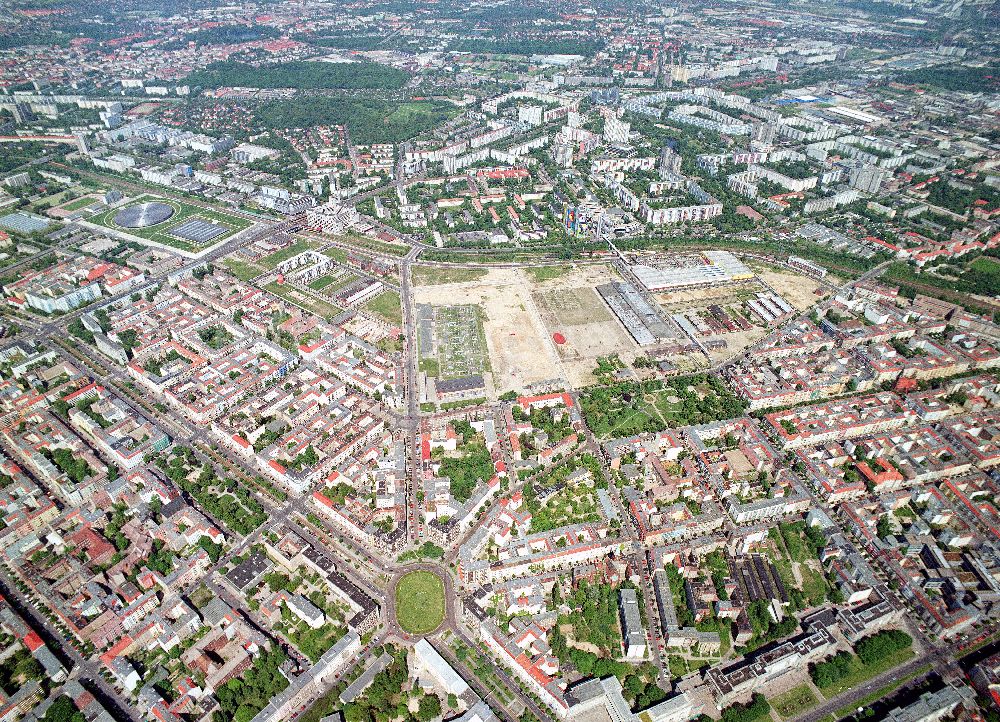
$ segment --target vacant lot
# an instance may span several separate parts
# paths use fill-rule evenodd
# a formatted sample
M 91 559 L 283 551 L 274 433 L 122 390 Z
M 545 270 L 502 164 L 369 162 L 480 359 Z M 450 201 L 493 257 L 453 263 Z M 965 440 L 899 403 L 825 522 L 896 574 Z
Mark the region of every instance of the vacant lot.
M 243 260 L 237 257 L 231 257 L 223 259 L 223 265 L 235 276 L 240 280 L 247 281 L 263 273 L 265 269 L 253 262 Z
M 489 269 L 486 274 L 467 281 L 415 287 L 415 301 L 439 306 L 461 303 L 478 305 L 485 313 L 483 321 L 494 385 L 498 393 L 510 390 L 524 390 L 529 384 L 560 379 L 574 387 L 592 383 L 597 357 L 617 353 L 625 360 L 633 359 L 638 349 L 622 326 L 614 318 L 594 290 L 595 286 L 615 280 L 614 272 L 603 263 L 572 266 L 557 266 L 558 273 L 544 273 L 545 280 L 535 280 L 533 271 L 525 269 Z M 553 338 L 558 332 L 565 342 L 558 345 Z
M 529 267 L 525 269 L 528 274 L 534 281 L 539 282 L 558 278 L 568 273 L 572 270 L 572 266 L 541 266 L 537 267 Z
M 402 317 L 400 295 L 394 291 L 386 291 L 370 301 L 365 306 L 366 309 L 388 320 L 389 322 L 398 326 L 402 324 Z
M 560 326 L 572 326 L 612 320 L 611 314 L 597 292 L 590 288 L 554 288 L 550 289 L 543 287 L 533 292 L 533 297 L 543 315 L 550 314 L 554 322 Z
M 817 303 L 823 297 L 816 294 L 816 290 L 824 286 L 810 277 L 789 272 L 780 272 L 769 269 L 759 271 L 759 277 L 767 283 L 790 304 L 800 311 L 807 310 Z
M 415 287 L 414 292 L 416 302 L 429 304 L 437 307 L 453 305 L 457 301 L 463 304 L 476 306 L 480 311 L 489 362 L 494 374 L 494 384 L 499 392 L 511 389 L 521 390 L 531 383 L 560 377 L 561 373 L 557 355 L 530 298 L 530 293 L 524 274 L 516 269 L 492 269 L 481 279 L 469 282 Z

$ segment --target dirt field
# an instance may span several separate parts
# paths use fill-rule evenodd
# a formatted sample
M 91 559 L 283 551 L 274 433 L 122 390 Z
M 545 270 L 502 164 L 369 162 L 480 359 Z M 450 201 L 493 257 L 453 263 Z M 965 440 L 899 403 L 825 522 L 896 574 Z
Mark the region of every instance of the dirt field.
M 705 341 L 717 339 L 725 340 L 727 347 L 720 349 L 712 349 L 709 354 L 713 363 L 724 360 L 743 350 L 767 334 L 767 330 L 761 327 L 755 326 L 753 330 L 747 331 L 729 333 L 719 336 L 706 337 Z
M 467 282 L 418 287 L 414 289 L 415 302 L 435 305 L 478 304 L 485 312 L 484 325 L 496 392 L 519 390 L 537 382 L 562 380 L 574 387 L 591 382 L 597 357 L 617 352 L 624 360 L 631 360 L 638 349 L 594 290 L 594 286 L 614 280 L 613 272 L 604 265 L 576 266 L 557 277 L 539 281 L 522 269 L 490 269 L 485 277 Z M 552 340 L 556 331 L 566 337 L 566 343 L 558 345 Z
M 816 289 L 823 287 L 820 283 L 809 277 L 788 272 L 779 272 L 769 269 L 762 269 L 758 275 L 789 303 L 801 311 L 807 310 L 817 303 L 822 297 L 815 294 Z

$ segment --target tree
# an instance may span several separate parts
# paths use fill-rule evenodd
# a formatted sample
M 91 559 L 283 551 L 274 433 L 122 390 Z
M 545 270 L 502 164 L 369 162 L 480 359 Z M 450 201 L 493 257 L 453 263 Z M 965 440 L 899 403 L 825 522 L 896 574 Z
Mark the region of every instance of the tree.
M 422 722 L 428 722 L 441 714 L 442 706 L 440 700 L 436 695 L 428 694 L 423 697 L 420 701 L 416 718 Z
M 42 717 L 40 722 L 86 722 L 86 718 L 76 707 L 72 700 L 67 695 L 60 695 L 49 707 L 44 717 Z

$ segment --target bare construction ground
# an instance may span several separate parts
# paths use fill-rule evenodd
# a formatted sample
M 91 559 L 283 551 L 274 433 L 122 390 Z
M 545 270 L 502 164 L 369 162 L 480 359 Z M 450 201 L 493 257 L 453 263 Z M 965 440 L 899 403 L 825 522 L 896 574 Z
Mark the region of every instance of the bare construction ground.
M 414 302 L 434 305 L 475 304 L 484 310 L 484 327 L 496 391 L 521 390 L 534 383 L 562 379 L 574 387 L 590 383 L 597 357 L 616 353 L 629 362 L 639 350 L 594 290 L 595 286 L 614 280 L 615 276 L 606 265 L 578 265 L 545 280 L 536 280 L 537 275 L 521 269 L 491 269 L 481 278 L 464 282 L 415 287 Z M 562 344 L 556 344 L 553 337 L 558 332 L 567 340 Z
M 789 303 L 800 311 L 807 310 L 817 303 L 823 297 L 815 293 L 818 288 L 823 288 L 823 284 L 810 277 L 789 272 L 782 272 L 769 268 L 763 268 L 758 271 L 758 275 Z

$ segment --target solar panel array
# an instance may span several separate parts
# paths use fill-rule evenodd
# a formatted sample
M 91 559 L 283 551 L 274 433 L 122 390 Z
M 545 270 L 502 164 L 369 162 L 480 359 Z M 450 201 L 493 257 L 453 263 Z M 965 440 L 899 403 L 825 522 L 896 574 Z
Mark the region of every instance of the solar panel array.
M 214 223 L 198 218 L 193 218 L 179 224 L 170 230 L 171 235 L 190 241 L 197 244 L 204 244 L 221 235 L 229 231 L 231 227 L 221 224 Z

